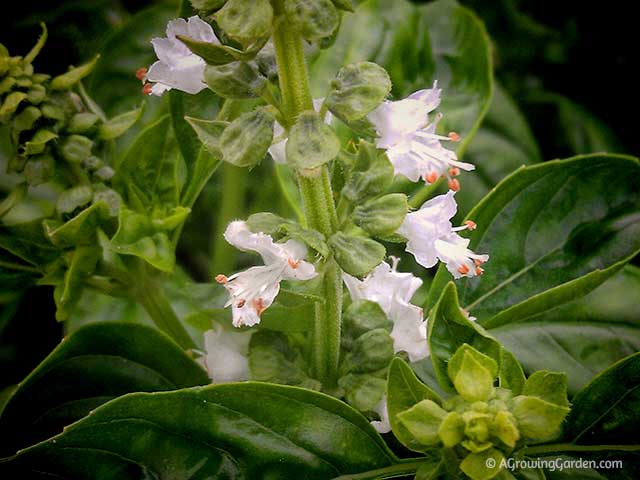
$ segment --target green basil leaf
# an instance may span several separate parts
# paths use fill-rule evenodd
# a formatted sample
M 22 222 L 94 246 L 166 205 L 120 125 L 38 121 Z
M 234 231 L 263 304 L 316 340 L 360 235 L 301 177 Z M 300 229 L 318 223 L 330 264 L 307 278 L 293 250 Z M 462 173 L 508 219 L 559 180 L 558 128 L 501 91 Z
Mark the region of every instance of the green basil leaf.
M 424 447 L 418 442 L 415 439 L 397 419 L 398 414 L 409 409 L 418 403 L 423 400 L 428 399 L 440 404 L 442 401 L 438 394 L 422 383 L 418 379 L 408 364 L 399 358 L 394 358 L 390 365 L 387 384 L 387 407 L 390 423 L 394 434 L 399 441 L 408 448 L 415 451 L 423 451 Z
M 636 353 L 613 365 L 597 376 L 591 382 L 575 395 L 572 408 L 566 422 L 565 431 L 565 438 L 573 443 L 582 444 L 638 444 L 637 426 L 640 421 L 640 353 Z
M 501 348 L 498 342 L 493 338 L 479 325 L 471 321 L 462 311 L 459 305 L 457 291 L 454 283 L 450 282 L 442 292 L 440 298 L 429 314 L 428 331 L 428 340 L 431 358 L 436 376 L 442 388 L 450 392 L 456 392 L 447 372 L 447 364 L 459 347 L 466 343 L 491 358 L 499 365 Z
M 0 472 L 14 473 L 36 470 L 53 475 L 77 477 L 84 462 L 91 461 L 92 471 L 102 471 L 108 467 L 120 472 L 104 478 L 122 478 L 123 472 L 135 467 L 134 472 L 144 471 L 156 476 L 166 476 L 167 472 L 179 478 L 298 478 L 323 479 L 388 466 L 397 461 L 368 421 L 356 411 L 339 401 L 326 395 L 295 387 L 247 382 L 238 384 L 227 384 L 155 394 L 139 393 L 119 398 L 97 409 L 88 417 L 67 428 L 63 434 L 25 450 L 0 466 Z
M 489 329 L 513 322 L 520 322 L 587 294 L 623 267 L 640 249 L 640 198 L 636 193 L 640 188 L 640 163 L 633 157 L 617 155 L 595 154 L 548 162 L 520 169 L 497 186 L 468 216 L 478 223 L 478 229 L 472 234 L 470 248 L 479 251 L 487 251 L 491 256 L 484 276 L 460 281 L 461 303 Z M 433 284 L 429 304 L 435 303 L 435 295 L 450 276 L 440 267 Z
M 130 392 L 171 390 L 210 383 L 206 372 L 192 360 L 170 339 L 156 329 L 130 323 L 110 322 L 89 325 L 70 335 L 22 382 L 8 401 L 0 418 L 0 428 L 11 435 L 2 435 L 2 455 L 13 454 L 17 450 L 61 432 L 64 427 L 85 416 L 98 406 L 116 397 Z

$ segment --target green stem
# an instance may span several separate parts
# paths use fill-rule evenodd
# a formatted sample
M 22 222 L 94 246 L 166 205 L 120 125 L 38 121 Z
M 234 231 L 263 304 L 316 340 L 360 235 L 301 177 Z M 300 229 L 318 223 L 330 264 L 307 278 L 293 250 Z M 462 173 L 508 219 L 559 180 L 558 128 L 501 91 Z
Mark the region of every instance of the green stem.
M 524 448 L 524 453 L 529 456 L 537 455 L 542 456 L 572 452 L 588 452 L 611 451 L 624 451 L 635 452 L 640 451 L 640 445 L 578 445 L 566 443 L 564 444 L 552 444 L 527 447 Z
M 170 336 L 185 350 L 195 349 L 196 345 L 180 321 L 157 281 L 148 274 L 143 274 L 147 270 L 143 270 L 134 280 L 136 287 L 133 292 L 135 298 L 145 309 L 158 328 Z
M 248 170 L 225 163 L 222 166 L 222 189 L 219 207 L 215 224 L 215 228 L 211 250 L 212 259 L 211 263 L 210 274 L 214 276 L 219 273 L 228 273 L 234 268 L 235 262 L 235 255 L 236 249 L 229 244 L 224 237 L 223 234 L 229 222 L 240 217 L 243 213 L 244 209 L 244 200 L 248 174 Z
M 336 384 L 338 370 L 342 298 L 342 274 L 334 259 L 326 259 L 322 290 L 325 303 L 316 306 L 314 328 L 312 335 L 311 364 L 311 374 L 329 388 Z M 301 37 L 286 21 L 283 14 L 283 0 L 275 0 L 274 5 L 276 12 L 279 16 L 273 36 L 277 62 L 282 103 L 281 109 L 286 129 L 294 124 L 297 117 L 302 111 L 313 109 L 312 98 L 310 93 L 307 67 Z M 319 231 L 328 238 L 336 231 L 338 224 L 334 201 L 327 167 L 323 166 L 305 174 L 298 174 L 299 186 L 308 226 Z
M 334 478 L 334 480 L 366 480 L 395 478 L 412 474 L 416 472 L 420 466 L 426 463 L 432 463 L 431 459 L 426 458 L 412 461 L 404 461 L 395 465 L 365 472 L 357 474 L 344 475 Z

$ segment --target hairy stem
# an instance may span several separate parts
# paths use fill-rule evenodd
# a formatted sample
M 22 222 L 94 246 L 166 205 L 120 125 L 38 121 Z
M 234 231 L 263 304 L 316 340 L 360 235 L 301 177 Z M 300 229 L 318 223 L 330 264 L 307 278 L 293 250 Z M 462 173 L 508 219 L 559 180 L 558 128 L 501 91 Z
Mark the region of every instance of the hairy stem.
M 311 363 L 312 374 L 328 388 L 336 384 L 339 356 L 341 315 L 342 303 L 342 283 L 341 272 L 334 260 L 330 258 L 325 262 L 323 288 L 324 304 L 316 306 L 314 329 L 312 336 Z M 292 126 L 300 112 L 313 109 L 312 98 L 310 93 L 307 67 L 304 55 L 302 40 L 286 21 L 283 15 L 282 0 L 276 0 L 274 4 L 276 12 L 279 16 L 273 38 L 278 68 L 282 104 L 281 109 L 286 129 Z M 337 230 L 337 217 L 327 167 L 323 166 L 313 171 L 298 175 L 299 184 L 307 225 L 323 233 L 328 238 Z

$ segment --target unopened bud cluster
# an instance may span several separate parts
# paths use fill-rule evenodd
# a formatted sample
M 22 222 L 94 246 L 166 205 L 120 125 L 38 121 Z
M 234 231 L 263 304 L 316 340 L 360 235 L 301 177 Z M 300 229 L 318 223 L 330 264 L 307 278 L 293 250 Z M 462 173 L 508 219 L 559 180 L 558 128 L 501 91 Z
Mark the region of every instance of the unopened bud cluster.
M 494 381 L 498 375 L 498 365 L 495 360 L 464 343 L 455 353 L 448 364 L 448 375 L 458 394 L 439 403 L 430 399 L 423 400 L 397 416 L 399 422 L 425 449 L 440 445 L 453 450 L 460 461 L 460 469 L 469 477 L 475 480 L 492 478 L 498 474 L 504 459 L 519 445 L 550 440 L 558 435 L 563 421 L 569 410 L 565 375 L 546 371 L 539 371 L 532 374 L 518 391 L 494 386 Z

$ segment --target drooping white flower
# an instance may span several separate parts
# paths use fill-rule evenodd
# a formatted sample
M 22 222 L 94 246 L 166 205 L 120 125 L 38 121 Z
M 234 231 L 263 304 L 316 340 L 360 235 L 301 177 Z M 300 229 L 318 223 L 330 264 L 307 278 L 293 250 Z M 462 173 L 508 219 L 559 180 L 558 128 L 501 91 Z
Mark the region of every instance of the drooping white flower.
M 450 190 L 446 194 L 437 196 L 425 202 L 419 210 L 407 214 L 402 224 L 397 232 L 407 239 L 406 251 L 412 253 L 419 264 L 427 268 L 433 267 L 439 260 L 444 263 L 454 278 L 471 277 L 484 273 L 481 265 L 490 258 L 487 254 L 477 254 L 468 248 L 470 240 L 459 236 L 456 232 L 467 229 L 473 230 L 476 224 L 468 220 L 463 227 L 453 227 L 450 220 L 456 214 L 457 206 L 454 197 L 455 192 Z
M 255 251 L 261 255 L 265 265 L 252 267 L 229 277 L 220 274 L 216 278 L 217 282 L 223 284 L 230 294 L 230 298 L 225 307 L 232 305 L 233 325 L 237 327 L 254 325 L 260 322 L 260 314 L 272 304 L 279 291 L 281 280 L 308 280 L 314 278 L 317 274 L 313 265 L 303 260 L 308 252 L 306 246 L 297 240 L 291 239 L 284 243 L 275 243 L 270 235 L 261 232 L 255 233 L 251 232 L 244 221 L 235 221 L 230 223 L 225 231 L 224 236 L 228 243 L 243 251 Z
M 284 128 L 276 121 L 274 124 L 274 139 L 282 138 L 277 142 L 271 145 L 268 151 L 276 163 L 282 164 L 286 164 L 286 150 L 287 138 L 281 137 L 286 133 Z M 313 99 L 313 104 L 314 110 L 319 111 L 325 98 Z M 331 113 L 328 111 L 324 119 L 327 124 L 330 124 L 333 118 Z
M 401 175 L 415 182 L 421 178 L 428 183 L 434 183 L 442 174 L 449 179 L 449 187 L 455 190 L 459 189 L 459 182 L 453 178 L 459 174 L 460 170 L 474 170 L 474 165 L 458 161 L 456 153 L 443 147 L 441 141 L 459 141 L 459 136 L 453 131 L 447 137 L 435 133 L 436 127 L 442 115 L 438 113 L 431 122 L 428 115 L 439 106 L 441 90 L 437 86 L 437 80 L 431 89 L 420 90 L 399 101 L 386 101 L 370 113 L 367 118 L 374 126 L 378 135 L 376 146 L 386 150 L 387 155 L 394 167 L 395 173 Z
M 248 357 L 249 343 L 253 331 L 237 331 L 235 332 L 227 331 L 220 325 L 216 325 L 213 329 L 206 331 L 204 335 L 205 339 L 205 346 L 206 354 L 197 360 L 205 367 L 213 383 L 225 383 L 249 380 L 250 376 Z
M 177 89 L 194 95 L 208 86 L 204 81 L 205 60 L 190 51 L 187 46 L 178 39 L 176 35 L 182 35 L 200 41 L 218 44 L 220 43 L 211 26 L 195 15 L 186 20 L 181 18 L 168 22 L 166 32 L 167 38 L 153 38 L 151 42 L 158 59 L 148 70 L 142 69 L 138 71 L 137 75 L 145 84 L 143 91 L 144 93 L 158 96 L 171 89 Z
M 390 334 L 394 342 L 394 352 L 404 351 L 408 353 L 410 361 L 414 362 L 426 357 L 429 352 L 426 337 L 426 323 L 423 319 L 423 313 L 421 308 L 409 303 L 416 290 L 421 286 L 422 280 L 409 273 L 404 273 L 396 271 L 398 259 L 393 257 L 393 265 L 383 262 L 375 268 L 371 274 L 361 280 L 345 273 L 343 278 L 353 300 L 368 300 L 378 303 L 383 311 L 394 324 Z
M 391 431 L 391 427 L 387 407 L 387 398 L 385 394 L 380 402 L 375 406 L 374 410 L 380 417 L 380 421 L 370 421 L 371 425 L 380 433 L 387 433 Z

